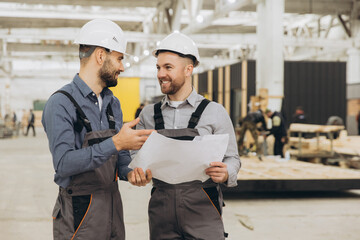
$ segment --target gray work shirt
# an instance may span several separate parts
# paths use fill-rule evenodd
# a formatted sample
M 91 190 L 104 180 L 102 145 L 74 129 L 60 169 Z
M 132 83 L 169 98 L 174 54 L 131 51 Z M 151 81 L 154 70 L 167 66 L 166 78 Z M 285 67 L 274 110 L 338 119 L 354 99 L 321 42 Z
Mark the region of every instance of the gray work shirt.
M 77 119 L 75 107 L 73 103 L 62 93 L 56 93 L 50 97 L 45 106 L 42 118 L 42 122 L 49 141 L 49 147 L 52 154 L 55 173 L 54 181 L 60 186 L 64 188 L 68 186 L 71 180 L 71 176 L 91 170 L 99 167 L 108 160 L 111 155 L 118 154 L 119 178 L 123 180 L 127 180 L 127 175 L 131 170 L 128 166 L 131 160 L 129 151 L 122 151 L 118 152 L 111 138 L 107 139 L 100 143 L 84 148 L 82 146 L 86 132 L 85 126 L 79 134 L 74 129 L 74 124 Z M 101 93 L 102 99 L 102 111 L 99 110 L 98 99 L 96 95 L 82 79 L 77 74 L 71 83 L 64 86 L 61 90 L 64 90 L 71 94 L 91 123 L 92 131 L 104 130 L 109 129 L 109 125 L 106 110 L 110 102 L 116 123 L 115 127 L 118 132 L 122 126 L 122 113 L 119 101 L 108 88 L 104 88 Z
M 202 114 L 196 128 L 199 132 L 200 135 L 219 134 L 229 134 L 229 142 L 223 161 L 227 166 L 229 177 L 226 184 L 229 188 L 237 185 L 237 174 L 240 168 L 241 164 L 238 152 L 236 139 L 234 129 L 232 123 L 228 114 L 223 106 L 215 102 L 210 102 Z M 187 128 L 190 117 L 204 98 L 205 97 L 199 95 L 194 89 L 187 99 L 176 108 L 170 106 L 170 100 L 166 95 L 162 101 L 161 109 L 164 121 L 165 129 L 176 129 Z M 154 116 L 154 104 L 146 105 L 140 114 L 140 121 L 137 125 L 137 129 L 155 129 Z M 137 151 L 131 151 L 132 158 L 134 157 Z

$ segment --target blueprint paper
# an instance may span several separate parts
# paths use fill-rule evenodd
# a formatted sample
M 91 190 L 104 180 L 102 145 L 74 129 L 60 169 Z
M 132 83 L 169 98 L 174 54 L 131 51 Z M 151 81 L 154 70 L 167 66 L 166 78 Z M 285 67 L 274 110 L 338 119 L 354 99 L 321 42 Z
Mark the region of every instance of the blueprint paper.
M 139 167 L 145 171 L 146 169 L 150 169 L 153 177 L 160 180 L 171 184 L 175 184 L 185 182 L 196 180 L 205 181 L 210 177 L 205 174 L 205 169 L 209 167 L 211 162 L 222 162 L 225 153 L 227 148 L 229 138 L 228 134 L 196 136 L 193 141 L 186 141 L 171 139 L 155 132 L 153 132 L 149 137 L 130 164 L 129 167 L 133 169 Z

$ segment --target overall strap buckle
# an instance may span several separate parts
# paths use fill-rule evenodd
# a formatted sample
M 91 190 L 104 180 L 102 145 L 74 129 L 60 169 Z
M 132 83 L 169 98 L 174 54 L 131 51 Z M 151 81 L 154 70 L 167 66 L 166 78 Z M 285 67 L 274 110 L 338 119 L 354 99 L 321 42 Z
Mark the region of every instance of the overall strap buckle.
M 211 101 L 207 99 L 203 99 L 202 101 L 197 108 L 194 113 L 192 113 L 191 117 L 188 124 L 188 128 L 195 128 L 197 125 L 203 112 L 206 107 L 210 102 Z
M 92 130 L 90 121 L 88 119 L 85 114 L 80 107 L 74 98 L 67 92 L 63 90 L 59 90 L 52 94 L 53 95 L 57 93 L 61 93 L 68 97 L 69 99 L 74 105 L 76 109 L 77 121 L 75 122 L 74 127 L 77 132 L 81 132 L 83 127 L 85 127 L 87 132 L 91 132 Z

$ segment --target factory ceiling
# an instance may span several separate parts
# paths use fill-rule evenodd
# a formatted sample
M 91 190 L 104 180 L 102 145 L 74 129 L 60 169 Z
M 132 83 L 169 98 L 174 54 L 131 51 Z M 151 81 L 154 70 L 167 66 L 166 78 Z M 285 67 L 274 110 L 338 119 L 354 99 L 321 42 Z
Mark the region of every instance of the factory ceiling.
M 197 71 L 205 71 L 212 68 L 229 64 L 245 59 L 256 59 L 256 45 L 259 40 L 256 35 L 257 23 L 256 4 L 262 0 L 104 0 L 100 1 L 90 0 L 8 0 L 0 2 L 0 39 L 1 43 L 0 68 L 0 79 L 7 81 L 18 78 L 57 78 L 70 79 L 78 68 L 77 47 L 72 43 L 81 26 L 91 19 L 98 18 L 109 18 L 121 26 L 128 38 L 128 52 L 131 56 L 125 59 L 126 76 L 148 77 L 155 72 L 155 60 L 149 53 L 164 36 L 176 30 L 186 33 L 198 44 L 202 61 Z M 284 60 L 346 60 L 346 50 L 358 46 L 357 33 L 354 29 L 358 21 L 358 0 L 285 0 L 284 27 Z

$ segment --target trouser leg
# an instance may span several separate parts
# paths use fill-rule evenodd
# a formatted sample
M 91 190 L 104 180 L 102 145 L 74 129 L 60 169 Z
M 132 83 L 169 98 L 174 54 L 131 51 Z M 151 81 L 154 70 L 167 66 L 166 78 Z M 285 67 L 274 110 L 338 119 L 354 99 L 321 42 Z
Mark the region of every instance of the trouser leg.
M 224 228 L 221 215 L 223 202 L 221 193 L 217 187 L 213 187 L 211 188 L 194 188 L 183 190 L 182 189 L 180 194 L 181 198 L 177 207 L 183 233 L 184 239 L 220 240 L 225 239 L 224 234 Z
M 33 136 L 36 136 L 35 128 L 33 124 L 31 124 L 31 127 L 33 131 Z
M 274 155 L 279 155 L 283 158 L 284 158 L 283 149 L 284 143 L 281 142 L 281 138 L 275 138 L 274 149 Z
M 256 153 L 259 154 L 261 153 L 261 150 L 259 146 L 258 145 L 258 134 L 257 130 L 256 125 L 255 123 L 251 123 L 253 124 L 249 124 L 249 130 L 254 140 L 254 143 L 256 147 Z
M 152 191 L 148 209 L 149 219 L 150 240 L 163 240 L 167 239 L 178 240 L 183 240 L 179 227 L 177 219 L 175 206 L 176 198 L 175 189 L 165 188 L 167 189 L 159 188 L 153 188 Z
M 243 147 L 243 143 L 246 130 L 247 130 L 246 127 L 245 122 L 242 127 L 241 125 L 241 128 L 239 134 L 239 139 L 238 144 L 239 148 L 242 148 Z
M 29 131 L 29 129 L 31 125 L 29 124 L 28 123 L 26 134 L 25 132 L 25 136 L 27 136 Z
M 114 194 L 113 192 L 113 204 L 112 209 L 113 207 L 112 216 L 111 236 L 111 240 L 125 240 L 125 230 L 123 214 L 123 209 L 121 196 L 119 192 L 115 192 Z

